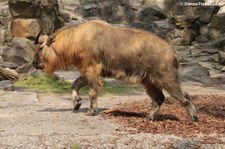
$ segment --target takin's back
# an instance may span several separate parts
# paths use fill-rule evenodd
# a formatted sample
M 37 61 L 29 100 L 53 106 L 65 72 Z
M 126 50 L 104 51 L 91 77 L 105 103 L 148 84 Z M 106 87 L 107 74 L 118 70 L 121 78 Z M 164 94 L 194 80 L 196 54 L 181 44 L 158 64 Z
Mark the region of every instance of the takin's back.
M 102 63 L 103 67 L 104 76 L 114 77 L 121 80 L 126 80 L 125 78 L 133 77 L 137 77 L 136 81 L 141 77 L 147 76 L 146 74 L 154 76 L 159 75 L 163 75 L 174 69 L 177 74 L 178 64 L 177 55 L 170 45 L 163 40 L 159 37 L 151 33 L 146 31 L 113 26 L 103 21 L 97 20 L 93 20 L 95 21 L 90 21 L 77 26 L 62 30 L 55 33 L 56 38 L 52 45 L 58 48 L 55 49 L 68 60 L 72 58 L 72 59 L 76 59 L 83 60 L 83 62 L 79 61 L 79 63 L 87 62 L 94 59 L 97 63 Z M 130 82 L 128 78 L 127 81 Z
M 91 51 L 96 56 L 97 54 L 98 61 L 102 62 L 104 67 L 104 71 L 106 75 L 110 75 L 117 76 L 115 77 L 123 80 L 123 76 L 135 76 L 142 77 L 146 75 L 146 73 L 150 75 L 158 75 L 162 73 L 168 74 L 168 71 L 174 70 L 177 71 L 178 67 L 178 63 L 177 56 L 175 52 L 168 43 L 163 40 L 157 36 L 149 32 L 140 30 L 118 27 L 113 26 L 105 22 L 101 21 L 92 21 L 87 24 L 91 28 L 91 38 L 89 38 L 87 50 Z

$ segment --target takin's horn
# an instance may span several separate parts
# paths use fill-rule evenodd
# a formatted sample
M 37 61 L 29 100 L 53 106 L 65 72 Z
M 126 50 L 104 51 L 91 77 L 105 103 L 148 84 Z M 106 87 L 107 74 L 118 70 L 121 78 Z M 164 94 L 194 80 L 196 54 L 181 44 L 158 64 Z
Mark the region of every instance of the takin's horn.
M 50 36 L 55 32 L 56 28 L 55 26 L 54 26 L 50 33 Z
M 39 42 L 39 38 L 43 30 L 42 28 L 36 37 L 34 43 L 36 46 Z

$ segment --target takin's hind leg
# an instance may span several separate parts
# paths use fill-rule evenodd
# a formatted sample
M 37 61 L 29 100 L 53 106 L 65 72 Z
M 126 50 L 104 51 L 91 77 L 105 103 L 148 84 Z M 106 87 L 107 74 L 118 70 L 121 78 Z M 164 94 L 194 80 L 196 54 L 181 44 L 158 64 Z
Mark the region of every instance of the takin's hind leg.
M 90 70 L 89 68 L 87 72 L 86 73 L 86 75 L 88 80 L 89 90 L 90 107 L 91 108 L 87 111 L 86 115 L 89 116 L 93 116 L 98 114 L 98 105 L 97 100 L 98 94 L 103 84 L 103 79 L 101 74 L 102 72 L 102 66 L 100 65 L 95 65 L 97 66 L 92 66 Z
M 146 117 L 147 120 L 151 120 L 153 121 L 157 112 L 159 111 L 160 107 L 162 104 L 165 98 L 165 97 L 161 89 L 158 88 L 154 85 L 150 83 L 148 84 L 146 83 L 144 84 L 146 88 L 147 94 L 151 97 L 152 101 L 151 109 L 149 113 Z
M 184 92 L 184 91 L 182 92 L 181 88 L 178 82 L 177 84 L 175 80 L 175 82 L 171 82 L 167 84 L 166 88 L 165 88 L 171 96 L 173 98 L 176 100 L 180 101 L 182 104 L 187 110 L 193 121 L 196 122 L 198 121 L 197 111 L 193 104 L 189 101 L 190 99 L 190 95 L 189 97 L 188 93 Z
M 100 91 L 93 89 L 95 88 L 90 88 L 89 92 L 90 104 L 90 108 L 87 112 L 86 115 L 89 116 L 93 116 L 98 115 L 98 105 L 97 100 L 98 92 Z
M 86 115 L 89 116 L 94 116 L 98 114 L 98 105 L 97 100 L 98 94 L 102 86 L 102 79 L 99 79 L 97 82 L 95 81 L 89 84 L 89 89 L 90 87 L 89 91 L 90 107 L 91 108 L 87 111 Z
M 87 86 L 88 84 L 87 78 L 85 76 L 81 76 L 79 77 L 73 82 L 72 89 L 72 96 L 74 108 L 73 111 L 74 112 L 78 110 L 80 108 L 82 99 L 80 98 L 79 93 L 80 88 Z

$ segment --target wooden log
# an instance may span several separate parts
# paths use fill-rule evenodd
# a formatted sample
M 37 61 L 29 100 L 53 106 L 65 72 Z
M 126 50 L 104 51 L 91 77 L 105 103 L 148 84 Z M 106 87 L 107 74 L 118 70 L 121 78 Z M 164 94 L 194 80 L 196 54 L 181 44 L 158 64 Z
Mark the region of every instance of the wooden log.
M 2 80 L 6 80 L 17 81 L 19 77 L 19 74 L 15 71 L 11 69 L 7 68 L 0 67 L 0 82 Z

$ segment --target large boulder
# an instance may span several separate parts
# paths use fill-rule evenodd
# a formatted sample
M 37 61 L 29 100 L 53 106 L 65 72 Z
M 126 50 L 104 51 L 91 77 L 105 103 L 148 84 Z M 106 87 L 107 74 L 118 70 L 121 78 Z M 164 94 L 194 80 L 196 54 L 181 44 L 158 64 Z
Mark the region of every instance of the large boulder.
M 2 57 L 3 62 L 14 63 L 19 65 L 19 66 L 24 64 L 31 63 L 32 63 L 34 55 L 35 55 L 36 47 L 33 42 L 25 38 L 15 37 L 14 39 L 13 37 L 12 44 L 13 45 L 12 47 L 8 47 L 4 49 L 3 48 Z
M 14 37 L 19 37 L 28 38 L 32 37 L 34 38 L 40 31 L 42 27 L 41 28 L 40 21 L 37 19 L 17 19 L 13 21 L 11 27 L 11 32 Z
M 196 14 L 197 15 L 199 16 L 199 21 L 206 23 L 210 22 L 212 21 L 212 17 L 216 14 L 217 14 L 220 8 L 219 6 L 213 6 L 209 7 L 205 6 L 206 7 L 198 7 Z
M 210 27 L 220 29 L 224 29 L 225 21 L 225 13 L 220 13 L 222 14 L 218 14 L 214 15 L 210 24 Z
M 162 20 L 167 18 L 167 16 L 159 6 L 155 5 L 154 6 L 150 6 L 143 9 L 140 14 L 139 19 L 140 17 L 140 21 L 147 22 L 151 21 L 155 21 Z
M 39 5 L 37 0 L 10 0 L 8 1 L 9 7 L 9 9 L 11 14 L 14 19 L 19 18 L 33 18 L 40 17 L 41 13 L 41 9 L 40 5 Z
M 212 41 L 217 39 L 220 38 L 223 34 L 224 36 L 225 30 L 225 13 L 220 13 L 222 14 L 217 14 L 212 17 L 212 21 L 208 24 L 209 32 L 209 37 Z
M 162 20 L 154 21 L 144 22 L 140 22 L 142 21 L 135 22 L 130 25 L 131 27 L 136 28 L 147 30 L 154 33 L 162 38 L 166 40 L 171 41 L 174 36 L 173 37 L 175 26 L 172 24 L 171 24 L 169 19 L 166 19 Z

